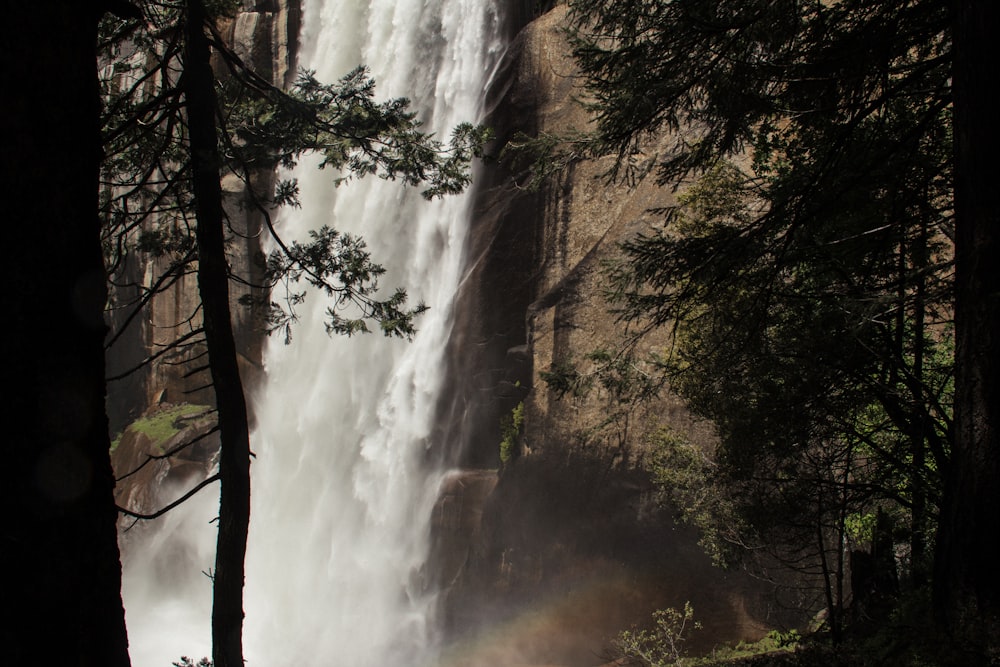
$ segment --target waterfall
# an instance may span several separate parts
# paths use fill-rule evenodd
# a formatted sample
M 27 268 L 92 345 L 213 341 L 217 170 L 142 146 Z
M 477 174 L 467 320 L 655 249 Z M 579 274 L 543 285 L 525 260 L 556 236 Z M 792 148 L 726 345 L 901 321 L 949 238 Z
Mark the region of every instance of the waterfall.
M 254 451 L 251 531 L 247 563 L 245 649 L 249 667 L 291 665 L 411 666 L 434 665 L 437 645 L 434 617 L 435 595 L 424 579 L 431 513 L 444 472 L 434 454 L 444 443 L 432 442 L 455 296 L 463 269 L 463 250 L 470 209 L 468 195 L 427 203 L 415 189 L 369 177 L 334 189 L 332 174 L 317 169 L 315 160 L 303 160 L 294 174 L 300 181 L 302 208 L 282 214 L 281 231 L 286 241 L 306 238 L 307 231 L 325 224 L 365 237 L 374 260 L 388 269 L 380 284 L 387 288 L 405 286 L 413 304 L 421 300 L 431 308 L 418 319 L 418 333 L 411 342 L 391 340 L 378 334 L 340 338 L 326 335 L 322 317 L 328 305 L 321 294 L 309 294 L 290 345 L 270 339 L 265 355 L 266 383 L 253 398 L 258 424 L 251 441 Z M 376 79 L 378 98 L 408 96 L 428 130 L 444 141 L 459 121 L 477 121 L 487 75 L 499 52 L 498 18 L 490 0 L 304 0 L 300 65 L 315 71 L 318 79 L 330 83 L 363 62 Z M 209 494 L 175 513 L 126 566 L 125 596 L 134 666 L 166 667 L 183 654 L 195 658 L 209 653 L 210 581 L 200 571 L 211 568 L 215 531 L 207 522 L 217 513 L 217 500 Z
M 388 269 L 383 285 L 405 285 L 412 299 L 431 306 L 418 322 L 419 332 L 412 342 L 390 340 L 378 335 L 333 340 L 323 332 L 324 298 L 312 294 L 291 346 L 272 340 L 266 356 L 267 384 L 260 400 L 252 534 L 247 587 L 247 659 L 263 664 L 421 665 L 429 661 L 433 646 L 433 596 L 419 576 L 428 550 L 428 523 L 442 472 L 427 467 L 430 437 L 442 382 L 443 354 L 450 332 L 452 303 L 460 278 L 469 207 L 467 196 L 428 203 L 415 190 L 371 178 L 334 190 L 329 187 L 330 175 L 305 164 L 299 170 L 303 210 L 286 218 L 282 233 L 294 239 L 325 223 L 363 235 L 377 260 Z M 489 11 L 484 0 L 374 0 L 368 3 L 328 0 L 305 5 L 302 60 L 322 80 L 332 80 L 362 61 L 372 69 L 380 96 L 409 96 L 432 132 L 445 139 L 456 122 L 477 119 L 490 46 Z

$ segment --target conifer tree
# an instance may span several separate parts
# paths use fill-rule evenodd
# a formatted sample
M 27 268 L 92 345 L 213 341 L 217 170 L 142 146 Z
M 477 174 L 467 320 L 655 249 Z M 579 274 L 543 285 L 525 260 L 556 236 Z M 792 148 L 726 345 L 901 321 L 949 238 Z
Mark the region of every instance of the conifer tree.
M 590 150 L 619 157 L 611 177 L 636 176 L 645 136 L 666 131 L 674 138 L 672 150 L 658 157 L 653 173 L 664 186 L 685 187 L 700 179 L 701 192 L 668 213 L 663 227 L 628 244 L 612 286 L 623 317 L 631 322 L 678 327 L 677 362 L 689 375 L 688 394 L 731 435 L 730 456 L 737 456 L 737 434 L 794 447 L 835 427 L 837 438 L 856 438 L 905 478 L 914 579 L 928 573 L 920 558 L 932 536 L 938 507 L 942 518 L 934 547 L 936 597 L 956 633 L 969 626 L 957 618 L 975 618 L 982 651 L 996 646 L 998 585 L 995 569 L 976 564 L 996 547 L 972 547 L 973 535 L 996 537 L 996 518 L 979 511 L 997 504 L 998 476 L 991 373 L 997 355 L 987 331 L 997 315 L 992 271 L 985 267 L 998 207 L 982 199 L 983 151 L 996 144 L 996 130 L 975 111 L 990 106 L 976 97 L 995 68 L 985 35 L 997 25 L 995 3 L 885 0 L 879 2 L 763 0 L 740 3 L 572 0 L 573 46 L 585 80 L 597 128 Z M 904 449 L 888 448 L 874 425 L 885 422 Z M 785 405 L 807 432 L 781 429 Z M 954 417 L 949 386 L 957 362 Z M 749 449 L 740 465 L 754 465 L 754 449 Z M 958 357 L 949 358 L 953 329 Z M 770 418 L 759 406 L 775 402 Z

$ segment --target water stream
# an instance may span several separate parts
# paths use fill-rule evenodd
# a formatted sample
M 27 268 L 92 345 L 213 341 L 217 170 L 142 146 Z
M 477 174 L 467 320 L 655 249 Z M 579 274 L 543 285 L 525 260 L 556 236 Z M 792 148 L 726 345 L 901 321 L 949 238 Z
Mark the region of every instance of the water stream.
M 286 240 L 305 238 L 307 231 L 325 224 L 365 237 L 374 259 L 385 266 L 384 287 L 405 286 L 412 299 L 429 305 L 413 342 L 390 340 L 378 334 L 331 339 L 321 324 L 327 305 L 319 294 L 307 297 L 291 345 L 270 339 L 265 355 L 266 383 L 253 399 L 259 421 L 253 437 L 253 509 L 247 567 L 245 648 L 248 665 L 415 667 L 435 664 L 438 641 L 434 616 L 435 594 L 424 578 L 431 512 L 444 471 L 433 454 L 443 443 L 432 442 L 433 422 L 443 383 L 444 350 L 451 331 L 453 302 L 463 270 L 463 250 L 470 209 L 468 195 L 427 203 L 415 189 L 371 178 L 334 189 L 331 175 L 305 160 L 297 169 L 303 208 L 283 215 L 281 225 Z M 409 97 L 429 130 L 444 140 L 458 121 L 477 120 L 487 76 L 499 50 L 498 19 L 490 0 L 304 0 L 300 66 L 315 70 L 320 81 L 333 81 L 363 62 L 376 78 L 378 97 Z M 170 518 L 126 564 L 125 598 L 135 667 L 167 667 L 182 655 L 209 655 L 210 580 L 200 572 L 211 567 L 217 499 L 208 494 Z

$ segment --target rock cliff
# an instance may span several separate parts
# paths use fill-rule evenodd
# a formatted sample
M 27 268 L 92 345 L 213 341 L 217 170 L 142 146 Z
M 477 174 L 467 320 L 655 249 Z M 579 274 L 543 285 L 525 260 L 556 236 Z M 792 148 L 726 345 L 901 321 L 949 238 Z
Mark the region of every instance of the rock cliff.
M 547 387 L 541 375 L 555 363 L 572 360 L 591 370 L 585 358 L 590 351 L 616 348 L 626 334 L 603 299 L 602 265 L 616 255 L 617 244 L 657 221 L 650 210 L 672 204 L 672 192 L 647 181 L 629 185 L 606 179 L 610 161 L 574 160 L 535 191 L 526 187 L 528 176 L 507 158 L 482 174 L 470 245 L 470 271 L 461 298 L 453 352 L 456 386 L 445 414 L 450 440 L 465 443 L 459 460 L 472 469 L 500 467 L 493 479 L 480 470 L 467 479 L 469 516 L 454 523 L 476 521 L 462 544 L 448 543 L 452 553 L 440 562 L 446 589 L 445 615 L 450 633 L 474 643 L 461 664 L 593 664 L 618 630 L 647 622 L 654 608 L 691 603 L 705 628 L 701 645 L 755 636 L 768 621 L 762 590 L 743 577 L 713 568 L 690 530 L 673 522 L 671 509 L 661 506 L 644 466 L 648 459 L 646 435 L 666 425 L 696 442 L 710 443 L 711 428 L 692 419 L 678 398 L 667 395 L 645 405 L 625 406 L 612 391 L 594 390 L 585 396 L 561 395 Z M 496 128 L 498 149 L 519 132 L 532 136 L 588 129 L 588 118 L 578 99 L 583 96 L 565 38 L 566 7 L 559 4 L 520 29 L 490 88 L 488 122 Z M 513 449 L 500 454 L 501 424 L 522 403 L 523 422 Z M 450 506 L 459 506 L 462 491 L 455 482 L 444 497 Z M 645 156 L 651 160 L 662 147 L 652 140 Z M 665 341 L 649 338 L 642 343 L 651 350 Z

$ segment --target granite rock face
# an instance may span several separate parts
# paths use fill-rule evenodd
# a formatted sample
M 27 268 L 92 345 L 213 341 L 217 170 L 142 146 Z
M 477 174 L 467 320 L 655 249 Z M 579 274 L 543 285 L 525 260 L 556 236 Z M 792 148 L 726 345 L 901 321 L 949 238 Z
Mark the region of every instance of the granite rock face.
M 585 396 L 561 395 L 547 387 L 541 374 L 561 362 L 575 362 L 583 373 L 596 369 L 586 354 L 599 349 L 613 350 L 627 333 L 604 301 L 602 266 L 617 255 L 617 244 L 658 222 L 651 210 L 674 203 L 672 192 L 649 181 L 628 184 L 607 179 L 611 161 L 574 160 L 535 191 L 526 187 L 529 176 L 517 162 L 506 158 L 481 176 L 470 246 L 470 270 L 461 298 L 453 352 L 457 381 L 446 411 L 451 440 L 465 444 L 458 458 L 468 468 L 499 467 L 494 487 L 484 496 L 479 485 L 465 503 L 481 522 L 463 543 L 463 557 L 445 562 L 445 619 L 454 637 L 486 636 L 469 664 L 593 664 L 619 630 L 647 622 L 653 609 L 691 602 L 706 630 L 700 641 L 705 645 L 757 636 L 767 623 L 761 590 L 745 578 L 715 569 L 697 544 L 697 534 L 673 522 L 673 512 L 659 503 L 645 467 L 649 457 L 647 434 L 664 426 L 685 434 L 692 442 L 711 444 L 712 428 L 691 418 L 678 398 L 667 395 L 645 405 L 624 406 L 612 392 L 597 388 Z M 568 8 L 559 5 L 530 22 L 517 35 L 491 86 L 488 122 L 496 128 L 499 147 L 519 133 L 532 136 L 588 129 L 588 117 L 578 100 L 583 96 L 564 34 Z M 501 423 L 521 403 L 524 421 L 510 460 L 500 462 Z M 645 161 L 666 148 L 667 137 L 646 146 Z M 652 352 L 666 340 L 649 336 L 641 344 Z
M 162 404 L 152 409 L 140 420 L 124 431 L 115 444 L 111 457 L 113 466 L 121 481 L 116 485 L 115 498 L 117 505 L 140 514 L 148 514 L 157 511 L 162 505 L 163 490 L 169 489 L 176 494 L 178 490 L 187 490 L 205 478 L 208 471 L 215 466 L 220 443 L 215 414 L 210 406 L 177 406 Z M 141 427 L 157 417 L 163 424 L 162 436 Z M 122 515 L 118 522 L 123 529 L 129 529 L 134 522 L 133 518 Z

